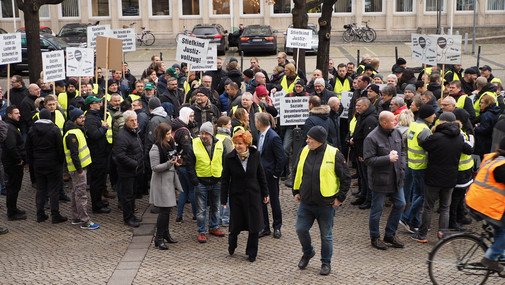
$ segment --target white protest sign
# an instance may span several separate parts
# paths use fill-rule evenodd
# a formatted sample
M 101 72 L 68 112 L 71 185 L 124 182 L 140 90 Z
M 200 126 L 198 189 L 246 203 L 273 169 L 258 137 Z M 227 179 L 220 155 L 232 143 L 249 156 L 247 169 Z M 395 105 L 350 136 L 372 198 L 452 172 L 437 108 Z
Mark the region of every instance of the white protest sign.
M 429 36 L 417 34 L 411 34 L 412 54 L 412 61 L 425 64 L 433 65 L 437 65 L 437 47 L 436 38 Z
M 345 91 L 343 91 L 341 97 L 341 103 L 344 108 L 344 109 L 340 117 L 343 118 L 348 118 L 349 116 L 348 114 L 351 100 L 353 96 L 353 92 Z
M 461 64 L 461 57 L 462 35 L 432 35 L 433 38 L 436 38 L 437 50 L 437 64 Z
M 109 37 L 111 32 L 110 31 L 110 25 L 101 25 L 99 26 L 88 26 L 87 29 L 87 47 L 90 48 L 95 48 L 96 46 L 96 37 L 99 36 Z
M 177 44 L 176 56 L 175 60 L 181 62 L 185 62 L 192 65 L 195 64 L 202 64 L 206 59 L 208 50 L 209 42 L 208 40 L 200 39 L 192 37 L 186 36 L 181 36 Z
M 286 96 L 286 92 L 285 90 L 281 90 L 281 91 L 276 92 L 271 95 L 273 102 L 274 107 L 275 107 L 279 114 L 280 108 L 280 104 L 281 98 L 285 97 Z M 279 115 L 278 113 L 277 118 Z
M 206 60 L 201 64 L 197 64 L 191 65 L 191 70 L 189 71 L 208 71 L 217 70 L 217 44 L 209 44 L 207 54 Z
M 67 60 L 66 62 L 67 76 L 70 77 L 91 76 L 92 78 L 94 75 L 94 50 L 91 48 L 73 48 L 69 47 L 66 50 Z
M 0 52 L 1 50 L 0 65 L 16 63 L 23 61 L 22 60 L 21 43 L 21 33 L 15 33 L 11 34 L 0 34 Z
M 64 80 L 66 78 L 65 73 L 65 56 L 63 50 L 57 50 L 59 51 L 45 52 L 42 53 L 43 73 L 44 82 L 52 82 L 60 80 Z
M 127 52 L 136 51 L 136 36 L 135 31 L 132 27 L 127 29 L 122 29 L 112 30 L 112 37 L 114 38 L 121 39 L 123 42 L 123 52 Z
M 312 30 L 310 29 L 300 29 L 288 28 L 286 38 L 286 47 L 291 48 L 307 49 L 311 49 L 312 37 Z
M 280 103 L 280 122 L 281 126 L 300 125 L 304 125 L 306 120 L 309 115 L 309 105 L 308 107 L 309 96 L 304 96 L 302 97 L 285 97 L 281 98 Z

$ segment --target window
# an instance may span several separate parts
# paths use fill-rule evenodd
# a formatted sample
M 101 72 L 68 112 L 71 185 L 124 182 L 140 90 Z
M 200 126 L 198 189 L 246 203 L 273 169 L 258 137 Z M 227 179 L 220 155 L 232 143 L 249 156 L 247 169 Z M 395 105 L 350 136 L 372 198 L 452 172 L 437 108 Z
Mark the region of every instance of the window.
M 199 0 L 182 0 L 180 5 L 182 5 L 182 15 L 187 16 L 196 15 L 200 15 L 200 5 Z
M 136 16 L 140 16 L 139 5 L 139 0 L 122 0 L 121 3 L 122 12 L 122 16 L 131 16 L 135 17 Z
M 383 1 L 381 0 L 365 0 L 365 12 L 368 13 L 378 13 L 383 12 Z
M 425 0 L 425 11 L 428 12 L 437 12 L 437 1 L 441 8 L 441 11 L 445 11 L 445 1 L 443 0 Z
M 42 18 L 49 18 L 49 6 L 51 5 L 42 5 L 39 10 L 39 17 Z
M 80 13 L 79 6 L 80 8 L 79 1 L 77 0 L 64 0 L 61 4 L 61 16 L 64 17 L 80 17 Z
M 491 11 L 501 10 L 505 10 L 505 0 L 487 0 L 487 10 L 493 10 Z
M 247 15 L 261 14 L 261 1 L 263 0 L 242 0 L 242 14 Z
M 413 0 L 396 0 L 395 3 L 395 12 L 413 12 Z
M 15 2 L 16 1 L 8 0 L 2 0 L 1 3 L 2 14 L 2 18 L 11 18 L 13 17 L 13 13 L 12 4 L 14 1 L 15 9 L 15 17 L 18 18 L 19 18 L 19 11 Z
M 90 1 L 91 11 L 91 17 L 108 17 L 110 16 L 109 7 L 109 0 L 92 0 Z
M 457 0 L 456 7 L 456 11 L 472 11 L 474 10 L 474 6 L 475 0 Z
M 340 0 L 339 2 L 338 0 L 334 6 L 334 13 L 352 13 L 352 4 L 353 0 Z
M 168 0 L 151 0 L 151 10 L 152 16 L 169 16 L 170 14 L 170 1 Z
M 230 0 L 212 0 L 212 15 L 230 15 Z
M 290 0 L 276 0 L 273 6 L 273 13 L 276 14 L 287 14 L 291 13 L 292 3 L 292 1 Z

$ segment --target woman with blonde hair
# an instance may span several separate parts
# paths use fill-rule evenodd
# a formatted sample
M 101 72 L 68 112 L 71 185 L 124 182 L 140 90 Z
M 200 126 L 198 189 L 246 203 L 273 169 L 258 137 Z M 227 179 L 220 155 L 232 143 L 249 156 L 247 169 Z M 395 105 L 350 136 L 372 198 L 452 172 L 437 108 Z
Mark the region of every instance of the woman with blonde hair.
M 243 108 L 237 108 L 237 110 L 233 113 L 232 118 L 232 122 L 231 120 L 232 126 L 231 132 L 233 136 L 238 130 L 248 131 L 249 132 L 250 131 L 249 124 L 249 115 L 247 111 Z

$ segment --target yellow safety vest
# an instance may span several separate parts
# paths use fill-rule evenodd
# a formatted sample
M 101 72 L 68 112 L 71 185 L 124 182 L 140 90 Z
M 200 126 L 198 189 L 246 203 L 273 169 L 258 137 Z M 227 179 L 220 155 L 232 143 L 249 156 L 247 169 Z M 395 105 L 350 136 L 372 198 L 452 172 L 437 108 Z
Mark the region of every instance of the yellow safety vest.
M 226 138 L 230 138 L 231 143 L 232 141 L 232 146 L 234 147 L 234 144 L 230 136 L 223 134 L 217 134 L 215 135 L 217 139 L 218 138 L 223 144 L 224 146 L 224 140 L 225 142 Z
M 338 149 L 329 145 L 327 145 L 320 168 L 319 176 L 320 180 L 320 192 L 323 197 L 329 197 L 333 196 L 338 193 L 339 189 L 340 182 L 339 178 L 335 172 L 335 156 Z M 306 158 L 309 152 L 308 146 L 305 146 L 300 155 L 299 161 L 297 167 L 296 175 L 294 183 L 294 190 L 299 190 L 303 179 L 303 170 Z
M 65 118 L 60 110 L 56 109 L 55 112 L 55 125 L 59 128 L 62 135 L 63 135 L 63 129 L 65 122 Z M 40 119 L 40 116 L 38 111 L 33 117 L 34 120 L 35 118 Z
M 350 136 L 352 136 L 354 132 L 357 122 L 356 116 L 353 116 L 353 117 L 350 122 L 349 124 Z
M 457 101 L 456 103 L 456 107 L 460 108 L 464 108 L 465 103 L 466 99 L 467 97 L 468 99 L 468 95 L 464 94 L 466 95 L 463 95 L 459 96 Z
M 64 151 L 66 157 L 67 167 L 69 171 L 76 171 L 76 168 L 72 160 L 70 151 L 67 146 L 66 139 L 69 134 L 74 134 L 77 138 L 78 143 L 79 145 L 78 149 L 81 166 L 83 168 L 91 164 L 92 160 L 91 161 L 90 152 L 86 140 L 84 133 L 79 129 L 72 129 L 67 132 L 63 138 Z
M 230 116 L 233 115 L 238 108 L 238 105 L 236 105 L 232 107 L 231 111 Z M 257 103 L 258 108 L 258 112 L 263 112 L 263 111 L 260 105 L 258 104 Z
M 459 82 L 460 80 L 459 75 L 455 72 L 452 70 L 450 70 L 446 72 L 444 76 L 444 81 L 445 79 L 445 75 L 446 77 L 449 73 L 453 73 L 453 77 L 452 81 L 458 80 Z
M 204 145 L 200 138 L 195 138 L 192 143 L 195 156 L 196 157 L 195 170 L 198 177 L 211 177 L 220 178 L 222 173 L 223 168 L 222 163 L 222 157 L 224 149 L 222 142 L 219 140 L 215 143 L 213 154 L 212 161 Z
M 136 94 L 130 94 L 129 96 L 131 100 L 132 103 L 137 100 L 141 98 L 141 96 Z
M 58 101 L 64 111 L 64 114 L 67 115 L 68 103 L 68 96 L 66 92 L 64 92 L 59 94 L 58 95 Z M 76 97 L 79 96 L 79 92 L 80 91 L 76 90 Z
M 113 139 L 112 122 L 112 117 L 110 113 L 111 112 L 107 112 L 107 117 L 106 122 L 108 123 L 109 127 L 107 128 L 106 135 L 107 140 L 109 144 L 111 144 L 113 143 Z M 103 123 L 103 120 L 102 121 Z
M 458 171 L 464 171 L 473 168 L 474 164 L 474 162 L 472 156 L 467 154 L 462 153 L 460 157 L 458 169 Z M 462 131 L 461 130 L 461 134 L 462 132 L 468 141 L 468 135 Z
M 348 79 L 346 78 L 343 85 L 342 84 L 338 77 L 336 77 L 335 80 L 335 84 L 334 91 L 337 95 L 338 98 L 341 99 L 341 95 L 343 91 L 350 91 L 351 89 L 351 87 Z
M 281 81 L 280 85 L 282 86 L 282 90 L 286 90 L 286 94 L 292 93 L 294 89 L 294 86 L 296 82 L 299 78 L 298 75 L 295 79 L 288 87 L 287 82 L 287 78 L 285 75 Z
M 98 94 L 99 86 L 98 84 L 94 83 L 93 86 L 93 92 L 96 96 Z
M 496 102 L 497 107 L 498 105 L 497 95 L 495 92 L 487 91 L 486 91 L 475 101 L 473 107 L 474 105 L 475 112 L 477 117 L 480 116 L 480 102 L 481 98 L 485 95 L 489 95 L 493 97 L 495 97 L 494 98 Z
M 429 129 L 427 125 L 423 123 L 412 122 L 409 127 L 408 132 L 408 138 L 407 142 L 408 146 L 408 167 L 415 170 L 427 169 L 427 156 L 425 151 L 418 143 L 418 138 L 419 133 L 425 129 Z
M 491 81 L 490 83 L 493 83 L 497 82 L 501 84 L 502 84 L 502 81 L 498 78 L 494 77 Z

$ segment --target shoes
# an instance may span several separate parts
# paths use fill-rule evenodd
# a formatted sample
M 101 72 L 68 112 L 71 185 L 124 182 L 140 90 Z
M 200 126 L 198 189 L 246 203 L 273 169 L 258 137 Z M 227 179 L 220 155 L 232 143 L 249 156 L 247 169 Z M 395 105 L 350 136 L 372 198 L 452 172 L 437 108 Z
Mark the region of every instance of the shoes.
M 133 218 L 128 219 L 130 220 L 124 222 L 124 224 L 129 226 L 132 227 L 139 227 L 140 225 L 140 223 Z
M 135 221 L 140 223 L 141 221 L 142 223 L 142 217 L 140 217 L 133 215 L 132 219 L 136 220 Z
M 201 243 L 206 243 L 207 241 L 207 235 L 204 233 L 199 233 L 198 238 L 198 242 Z
M 250 262 L 254 262 L 256 260 L 256 256 L 254 256 L 250 255 L 249 257 L 248 255 L 248 259 Z
M 60 215 L 62 214 L 59 214 L 52 216 L 52 224 L 56 224 L 64 222 L 65 222 L 69 219 L 67 217 Z
M 274 229 L 273 237 L 277 239 L 281 239 L 280 238 L 282 235 L 280 229 L 276 229 L 275 231 Z
M 234 254 L 236 247 L 233 247 L 229 246 L 228 249 L 229 254 L 232 255 Z
M 376 248 L 380 250 L 387 250 L 388 246 L 379 238 L 381 237 L 376 237 L 371 240 L 371 245 Z
M 493 261 L 484 257 L 481 261 L 481 263 L 489 269 L 494 271 L 498 273 L 500 276 L 505 275 L 505 267 L 497 261 Z
M 291 178 L 291 179 L 286 180 L 284 184 L 285 186 L 289 188 L 293 188 L 294 184 L 294 179 Z
M 9 231 L 7 228 L 1 227 L 0 228 L 0 235 L 8 233 Z
M 183 222 L 183 218 L 181 217 L 177 217 L 176 219 L 176 223 L 182 223 Z
M 164 242 L 163 238 L 157 238 L 159 237 L 155 238 L 154 243 L 155 243 L 155 247 L 160 249 L 161 250 L 168 250 L 168 247 Z
M 366 209 L 370 209 L 371 207 L 371 201 L 367 201 L 369 200 L 366 201 L 359 206 L 359 209 L 365 210 Z
M 259 232 L 258 237 L 260 238 L 271 234 L 272 233 L 269 228 L 268 230 L 263 229 Z
M 412 239 L 421 243 L 426 243 L 429 241 L 426 239 L 427 238 L 422 236 L 418 233 L 413 233 L 411 237 Z
M 387 237 L 385 236 L 383 241 L 388 244 L 392 246 L 392 247 L 399 248 L 404 248 L 404 243 L 395 235 L 391 237 Z
M 457 222 L 463 225 L 468 225 L 472 223 L 472 219 L 468 217 L 464 217 Z
M 90 221 L 88 224 L 83 225 L 82 224 L 80 228 L 86 230 L 94 230 L 99 228 L 100 226 L 97 224 Z
M 315 251 L 311 251 L 313 252 L 309 255 L 308 256 L 304 255 L 301 258 L 298 264 L 298 267 L 301 269 L 305 269 L 307 266 L 311 258 L 315 256 Z
M 26 211 L 20 209 L 16 209 L 16 213 L 21 215 L 25 215 L 26 213 Z
M 91 212 L 98 214 L 107 214 L 111 212 L 110 208 L 106 207 L 104 207 L 97 209 L 93 209 L 93 211 Z
M 169 232 L 167 232 L 163 235 L 163 239 L 168 243 L 169 243 L 173 244 L 178 242 L 178 241 L 172 238 Z
M 25 220 L 26 220 L 27 216 L 24 214 L 15 213 L 17 214 L 10 216 L 8 216 L 8 220 L 10 221 Z
M 83 223 L 81 220 L 73 219 L 72 218 L 71 224 L 74 225 L 79 225 Z
M 217 229 L 211 230 L 208 232 L 212 235 L 220 237 L 224 237 L 225 235 L 225 233 L 221 230 L 218 228 Z
M 116 195 L 110 192 L 107 192 L 102 195 L 106 198 L 112 199 L 116 198 Z
M 43 213 L 39 215 L 37 215 L 37 221 L 38 223 L 46 221 L 49 217 L 47 214 Z
M 62 194 L 61 196 L 60 194 L 59 200 L 61 201 L 70 202 L 71 200 L 66 194 Z
M 452 224 L 450 222 L 449 226 L 449 230 L 450 229 L 457 231 L 466 231 L 466 227 L 456 222 Z
M 154 207 L 149 211 L 153 214 L 159 214 L 160 213 L 160 209 L 158 207 Z
M 366 200 L 366 198 L 362 197 L 360 197 L 351 202 L 351 205 L 359 205 L 363 204 Z
M 444 232 L 440 231 L 438 231 L 437 234 L 437 236 L 439 240 L 445 237 L 445 236 Z
M 406 222 L 402 220 L 400 220 L 399 223 L 401 225 L 410 233 L 412 234 L 416 233 L 418 229 L 413 227 L 413 226 Z
M 107 201 L 101 201 L 103 207 L 109 207 L 109 202 Z
M 322 264 L 320 272 L 320 275 L 329 275 L 329 274 L 331 271 L 331 265 L 329 264 Z

